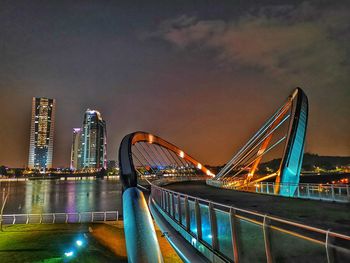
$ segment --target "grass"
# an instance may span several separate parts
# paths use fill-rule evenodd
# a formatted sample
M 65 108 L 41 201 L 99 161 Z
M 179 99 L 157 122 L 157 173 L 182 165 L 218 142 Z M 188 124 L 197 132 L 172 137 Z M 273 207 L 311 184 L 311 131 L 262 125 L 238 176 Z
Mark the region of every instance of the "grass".
M 9 263 L 40 262 L 45 263 L 68 262 L 82 262 L 86 263 L 103 262 L 127 262 L 127 257 L 123 226 L 123 221 L 120 221 L 108 224 L 99 223 L 89 224 L 39 224 L 15 225 L 5 226 L 3 232 L 0 232 L 0 263 Z M 165 262 L 182 262 L 181 260 L 162 234 L 158 228 L 156 231 L 163 257 Z M 75 256 L 69 259 L 64 256 L 64 253 L 68 251 L 67 249 L 75 247 L 75 241 L 80 237 L 84 237 L 84 234 L 87 238 L 86 246 L 76 250 Z
M 4 227 L 4 232 L 0 232 L 0 262 L 4 263 L 27 262 L 43 262 L 47 263 L 62 262 L 109 262 L 116 261 L 115 255 L 110 251 L 101 245 L 89 234 L 88 225 L 82 224 L 48 224 L 36 225 L 13 225 Z M 83 234 L 87 234 L 87 242 L 86 246 L 76 250 L 75 256 L 68 260 L 64 255 L 67 249 L 74 248 L 75 240 L 79 237 L 83 236 Z

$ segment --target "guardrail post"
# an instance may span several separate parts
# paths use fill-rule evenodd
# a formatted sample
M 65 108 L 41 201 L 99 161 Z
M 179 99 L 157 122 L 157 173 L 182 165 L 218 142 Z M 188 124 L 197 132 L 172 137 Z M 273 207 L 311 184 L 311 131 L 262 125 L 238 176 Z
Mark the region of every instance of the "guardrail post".
M 119 211 L 117 209 L 117 221 L 119 221 Z
M 186 229 L 189 233 L 190 231 L 190 219 L 189 221 L 190 217 L 189 210 L 188 198 L 189 197 L 185 196 L 184 204 L 185 208 L 185 212 L 186 224 Z
M 197 235 L 197 239 L 201 240 L 202 238 L 202 233 L 201 222 L 200 209 L 198 200 L 196 198 L 195 203 L 195 215 Z
M 164 211 L 167 212 L 168 212 L 168 195 L 166 191 L 164 191 Z
M 16 220 L 16 216 L 14 214 L 13 216 L 13 220 L 12 224 L 15 224 Z
M 79 211 L 78 216 L 78 223 L 81 223 L 81 213 Z
M 334 186 L 332 183 L 331 188 L 331 193 L 332 199 L 334 202 L 335 199 Z
M 166 192 L 164 191 L 162 191 L 163 203 L 163 207 L 162 207 L 165 212 L 166 210 Z
M 26 224 L 30 223 L 29 222 L 29 214 L 27 214 Z
M 321 200 L 322 199 L 321 194 L 321 187 L 322 186 L 318 185 L 319 199 Z
M 162 190 L 162 201 L 163 205 L 162 208 L 165 212 L 166 210 L 166 194 L 164 190 Z
M 65 223 L 68 223 L 68 213 L 66 213 L 65 216 Z
M 103 221 L 106 222 L 106 211 L 104 211 L 104 216 Z
M 40 222 L 38 223 L 42 224 L 43 219 L 43 215 L 41 213 L 40 216 Z
M 166 192 L 167 204 L 167 212 L 170 216 L 171 207 L 170 200 L 170 193 L 168 192 Z
M 91 222 L 95 221 L 94 220 L 94 214 L 95 213 L 91 212 Z
M 300 187 L 298 183 L 297 188 L 297 196 L 299 199 L 300 193 Z
M 331 242 L 333 238 L 329 236 L 329 234 L 330 230 L 328 230 L 326 234 L 325 248 L 326 250 L 327 259 L 327 263 L 333 263 L 334 261 L 334 247 L 330 244 L 333 242 Z
M 160 198 L 160 207 L 163 208 L 163 191 L 160 191 L 160 195 L 161 193 Z
M 179 193 L 177 197 L 178 199 L 178 208 L 179 222 L 180 226 L 182 223 L 182 215 L 181 202 L 181 198 Z
M 212 244 L 212 248 L 217 251 L 218 249 L 218 244 L 217 225 L 215 211 L 214 211 L 212 203 L 210 202 L 208 206 L 209 216 L 210 224 L 211 228 Z
M 53 218 L 52 222 L 54 225 L 55 221 L 55 218 L 56 220 L 55 215 L 53 212 L 52 216 L 53 214 Z
M 230 222 L 231 232 L 232 244 L 233 250 L 234 262 L 237 263 L 239 262 L 239 245 L 237 233 L 237 226 L 236 211 L 232 208 L 230 208 Z
M 176 219 L 175 218 L 176 213 L 175 209 L 176 211 L 175 204 L 175 198 L 173 193 L 172 195 L 172 218 Z
M 263 232 L 264 238 L 265 248 L 267 263 L 272 263 L 273 261 L 273 257 L 271 251 L 270 235 L 269 232 L 269 220 L 265 214 L 263 221 Z

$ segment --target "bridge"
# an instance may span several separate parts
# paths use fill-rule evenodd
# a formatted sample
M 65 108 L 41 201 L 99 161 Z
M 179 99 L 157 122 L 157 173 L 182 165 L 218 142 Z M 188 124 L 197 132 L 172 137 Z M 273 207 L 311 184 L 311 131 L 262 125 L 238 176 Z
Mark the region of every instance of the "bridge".
M 119 150 L 119 160 L 121 180 L 123 185 L 123 208 L 125 235 L 128 258 L 129 262 L 163 262 L 153 223 L 153 219 L 173 247 L 184 262 L 296 262 L 350 262 L 350 233 L 339 233 L 330 229 L 302 223 L 272 215 L 267 211 L 257 211 L 240 206 L 222 198 L 224 193 L 233 193 L 250 194 L 241 191 L 264 193 L 272 195 L 257 195 L 261 198 L 275 198 L 276 202 L 297 201 L 288 197 L 303 197 L 299 182 L 308 116 L 308 101 L 304 92 L 298 87 L 274 114 L 234 157 L 216 175 L 197 160 L 173 144 L 155 135 L 145 132 L 136 132 L 126 135 L 121 142 Z M 345 202 L 349 200 L 348 192 L 333 188 L 328 190 L 334 201 L 339 194 Z M 274 170 L 266 166 L 264 159 L 276 157 L 281 152 L 278 168 Z M 197 184 L 210 189 L 211 194 L 199 196 L 201 191 L 193 192 L 190 187 Z M 176 190 L 171 190 L 167 185 L 171 183 L 192 181 L 192 184 L 181 183 Z M 149 183 L 150 193 L 140 191 L 146 187 L 140 185 L 140 179 Z M 346 209 L 347 205 L 338 203 L 339 209 Z M 315 190 L 312 185 L 307 187 L 311 198 L 310 189 Z M 324 202 L 314 201 L 319 203 L 321 208 Z M 278 151 L 278 145 L 283 147 Z

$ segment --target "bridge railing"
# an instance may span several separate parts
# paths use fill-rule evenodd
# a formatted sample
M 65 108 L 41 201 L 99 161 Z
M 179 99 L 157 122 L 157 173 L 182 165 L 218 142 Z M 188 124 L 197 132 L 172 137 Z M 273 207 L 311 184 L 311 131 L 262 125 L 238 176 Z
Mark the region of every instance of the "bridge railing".
M 152 203 L 168 222 L 174 226 L 187 241 L 212 262 L 279 262 L 283 261 L 316 262 L 332 262 L 336 259 L 340 262 L 350 262 L 350 237 L 330 231 L 325 230 L 251 211 L 229 206 L 176 192 L 152 185 L 151 196 Z
M 83 223 L 94 222 L 119 221 L 119 211 L 103 211 L 101 212 L 91 212 L 69 213 L 53 213 L 31 214 L 4 214 L 0 220 L 2 220 L 3 225 L 20 224 L 36 224 L 49 223 L 53 224 L 58 223 Z
M 288 193 L 288 192 L 292 194 L 289 197 L 311 199 L 331 201 L 340 202 L 350 202 L 350 186 L 345 184 L 309 184 L 305 183 L 295 184 L 282 183 L 278 184 L 273 182 L 263 182 L 257 183 L 253 185 L 248 186 L 240 187 L 235 186 L 228 182 L 213 180 L 207 180 L 207 184 L 213 186 L 221 188 L 260 193 L 274 195 L 276 195 L 275 191 L 277 187 L 282 188 Z M 295 189 L 295 193 L 291 193 Z

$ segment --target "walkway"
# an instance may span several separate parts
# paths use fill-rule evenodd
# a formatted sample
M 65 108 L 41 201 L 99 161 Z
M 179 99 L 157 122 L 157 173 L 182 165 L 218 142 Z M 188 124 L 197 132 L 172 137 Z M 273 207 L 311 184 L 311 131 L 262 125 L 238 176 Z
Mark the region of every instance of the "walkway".
M 214 188 L 205 184 L 204 181 L 198 182 L 175 183 L 166 186 L 166 188 L 179 192 L 224 204 L 268 214 L 324 229 L 332 229 L 332 231 L 348 235 L 350 235 L 350 204 L 346 204 L 320 201 L 287 198 L 253 193 L 242 192 L 231 190 Z

